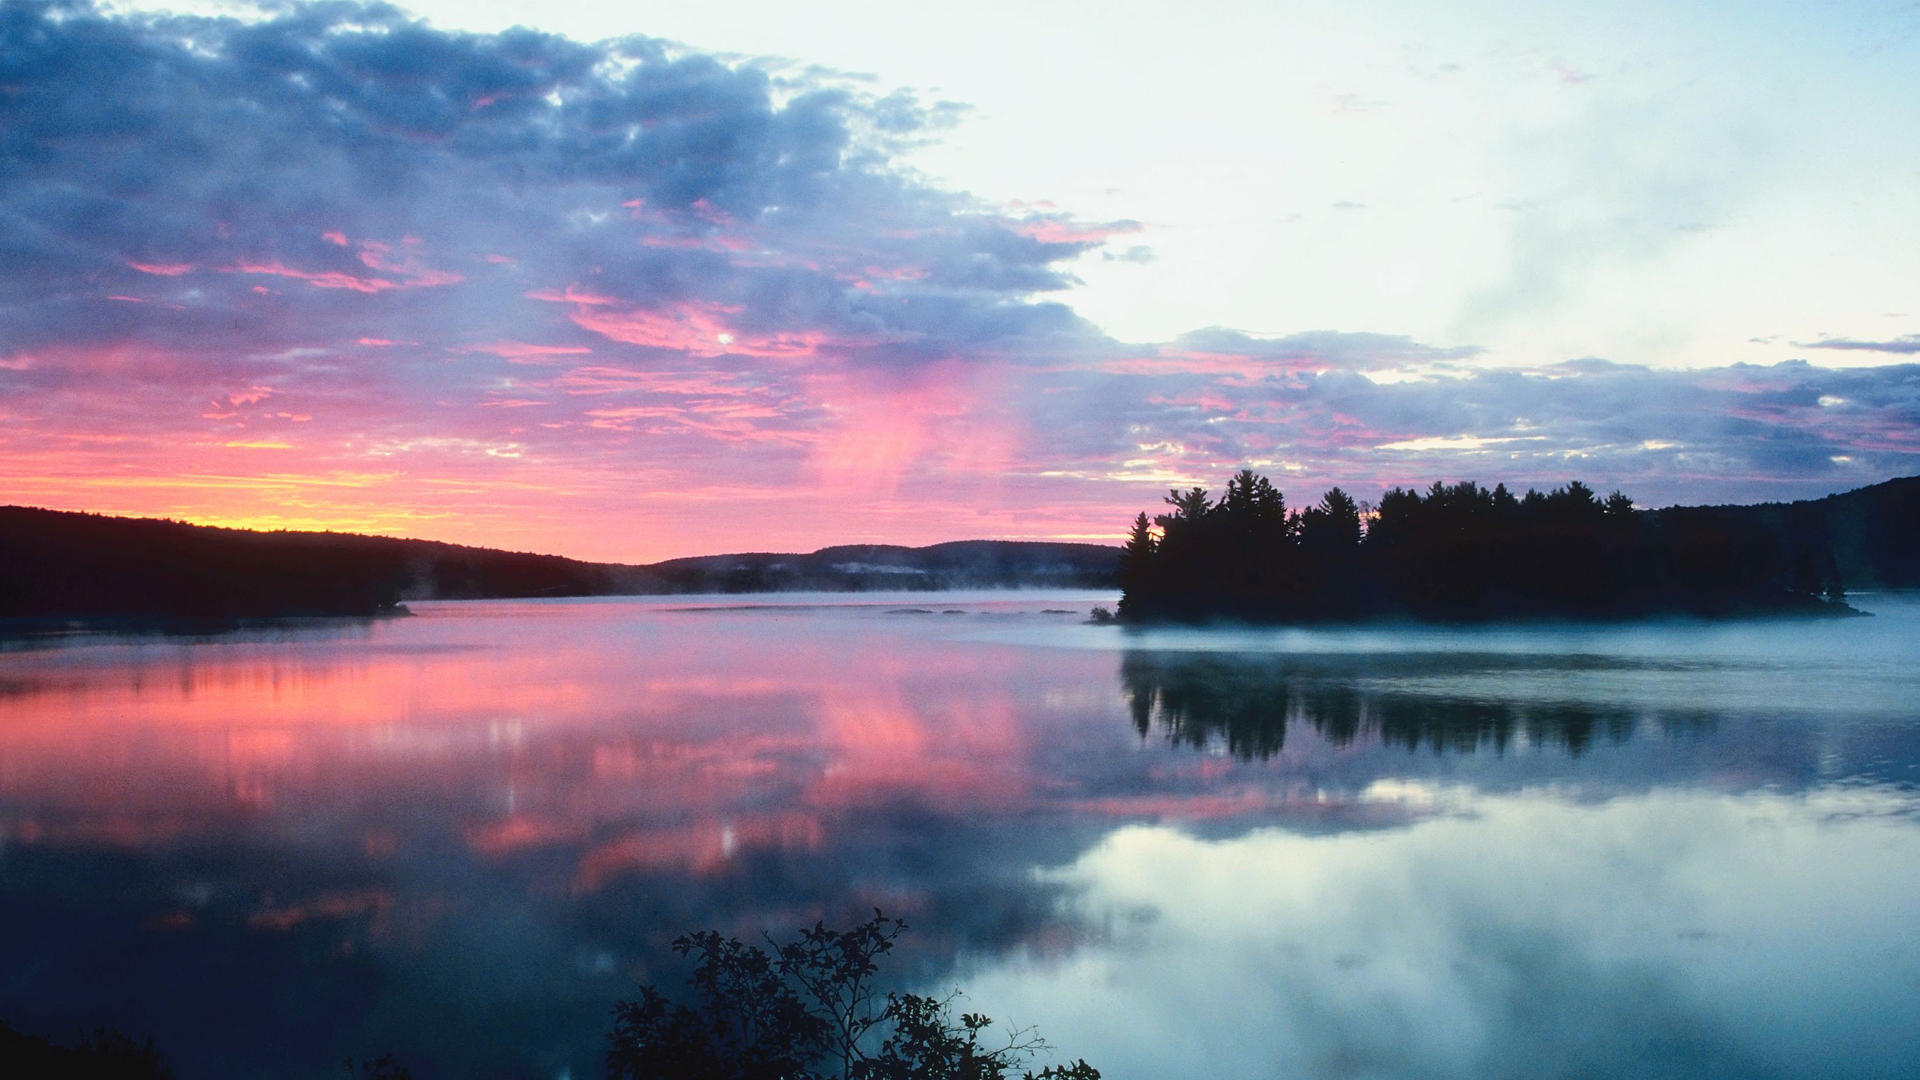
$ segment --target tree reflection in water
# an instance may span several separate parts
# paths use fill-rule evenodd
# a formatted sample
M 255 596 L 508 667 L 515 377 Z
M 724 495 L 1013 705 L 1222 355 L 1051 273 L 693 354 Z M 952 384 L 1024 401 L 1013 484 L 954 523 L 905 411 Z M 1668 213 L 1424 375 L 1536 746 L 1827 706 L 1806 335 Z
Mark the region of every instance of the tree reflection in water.
M 1120 679 L 1135 727 L 1144 738 L 1158 727 L 1172 744 L 1203 748 L 1220 744 L 1239 761 L 1263 761 L 1282 752 L 1290 725 L 1305 724 L 1336 748 L 1363 741 L 1443 752 L 1506 751 L 1517 743 L 1559 748 L 1576 757 L 1598 741 L 1623 742 L 1635 732 L 1638 718 L 1631 710 L 1572 701 L 1501 701 L 1376 687 L 1389 676 L 1420 676 L 1422 669 L 1442 662 L 1453 675 L 1465 664 L 1483 666 L 1489 674 L 1542 663 L 1529 657 L 1356 657 L 1337 662 L 1270 654 L 1170 652 L 1131 650 L 1121 660 Z M 1711 719 L 1692 720 L 1663 717 L 1662 730 L 1711 724 Z

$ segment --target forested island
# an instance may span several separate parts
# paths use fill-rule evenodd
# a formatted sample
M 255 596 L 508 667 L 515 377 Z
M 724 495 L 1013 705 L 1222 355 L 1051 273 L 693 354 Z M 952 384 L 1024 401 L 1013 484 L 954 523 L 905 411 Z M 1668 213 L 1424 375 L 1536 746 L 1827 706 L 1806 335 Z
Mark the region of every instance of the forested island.
M 1218 500 L 1201 487 L 1169 492 L 1165 514 L 1137 516 L 1121 557 L 1120 619 L 1132 622 L 1223 619 L 1284 623 L 1400 617 L 1448 622 L 1524 618 L 1624 618 L 1671 614 L 1712 617 L 1786 613 L 1849 614 L 1835 536 L 1844 514 L 1812 502 L 1781 507 L 1699 507 L 1641 511 L 1618 491 L 1603 498 L 1579 480 L 1544 492 L 1436 482 L 1424 491 L 1393 488 L 1367 508 L 1336 486 L 1305 510 L 1291 510 L 1271 480 L 1245 469 L 1230 479 Z M 1853 551 L 1851 562 L 1870 561 L 1897 577 L 1910 571 L 1913 531 L 1887 551 L 1878 550 L 1892 522 L 1913 517 L 1915 482 L 1907 479 L 1839 498 L 1875 494 L 1875 526 L 1853 537 L 1856 545 L 1877 546 L 1872 559 Z

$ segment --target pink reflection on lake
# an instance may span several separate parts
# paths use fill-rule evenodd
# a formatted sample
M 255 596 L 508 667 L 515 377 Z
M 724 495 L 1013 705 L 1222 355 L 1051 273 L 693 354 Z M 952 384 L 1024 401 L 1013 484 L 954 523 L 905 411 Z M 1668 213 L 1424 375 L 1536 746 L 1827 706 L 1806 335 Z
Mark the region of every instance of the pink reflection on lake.
M 578 851 L 568 888 L 592 891 L 628 871 L 710 874 L 745 852 L 819 850 L 846 815 L 910 804 L 945 814 L 1016 812 L 1050 789 L 1028 764 L 1036 680 L 1110 686 L 1111 657 L 1066 651 L 1045 671 L 1019 650 L 956 644 L 942 634 L 902 633 L 917 623 L 945 631 L 939 616 L 860 606 L 826 616 L 834 632 L 820 633 L 822 614 L 698 610 L 655 602 L 426 605 L 416 618 L 323 631 L 255 632 L 198 640 L 142 639 L 11 652 L 0 705 L 0 825 L 13 843 L 135 848 L 239 831 L 327 827 L 339 844 L 377 861 L 402 847 L 392 820 L 423 811 L 444 820 L 480 858 L 505 858 L 556 847 Z M 1008 618 L 1061 621 L 1026 609 Z

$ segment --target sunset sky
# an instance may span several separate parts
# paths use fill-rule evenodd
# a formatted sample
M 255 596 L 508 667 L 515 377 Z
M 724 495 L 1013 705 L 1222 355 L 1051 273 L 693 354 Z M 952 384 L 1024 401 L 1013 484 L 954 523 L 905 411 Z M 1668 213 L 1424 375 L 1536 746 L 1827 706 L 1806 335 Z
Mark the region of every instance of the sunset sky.
M 0 0 L 0 502 L 254 526 L 361 530 L 632 562 L 708 552 L 988 537 L 1113 540 L 1172 485 L 1218 485 L 1243 465 L 1269 473 L 1297 506 L 1337 483 L 1362 496 L 1442 478 L 1546 486 L 1577 478 L 1648 505 L 1812 497 L 1920 471 L 1920 4 L 1910 3 L 1362 3 L 758 3 L 437 0 L 407 9 L 351 3 L 92 5 Z

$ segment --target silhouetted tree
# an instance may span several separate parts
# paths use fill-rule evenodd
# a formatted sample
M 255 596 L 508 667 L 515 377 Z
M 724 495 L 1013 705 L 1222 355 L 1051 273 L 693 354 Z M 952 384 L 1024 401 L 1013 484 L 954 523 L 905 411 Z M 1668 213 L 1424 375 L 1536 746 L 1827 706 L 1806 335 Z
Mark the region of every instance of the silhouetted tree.
M 1161 545 L 1172 544 L 1177 547 L 1194 542 L 1206 525 L 1213 506 L 1206 489 L 1197 486 L 1184 491 L 1171 489 L 1163 501 L 1173 511 L 1154 516 L 1154 524 L 1162 530 Z
M 1318 506 L 1307 509 L 1301 516 L 1299 538 L 1303 547 L 1322 550 L 1356 547 L 1362 540 L 1362 525 L 1358 504 L 1340 488 L 1334 487 L 1326 492 Z
M 709 930 L 677 938 L 673 949 L 694 960 L 692 1005 L 674 1003 L 652 986 L 643 987 L 640 1001 L 618 1003 L 606 1061 L 608 1077 L 622 1080 L 1004 1080 L 1047 1044 L 1028 1031 L 1015 1031 L 996 1047 L 982 1042 L 992 1020 L 976 1014 L 963 1014 L 957 1023 L 951 1018 L 951 1000 L 876 990 L 878 959 L 891 951 L 905 924 L 876 910 L 871 920 L 842 932 L 817 923 L 786 944 L 769 943 L 771 952 Z M 1099 1080 L 1098 1070 L 1081 1061 L 1021 1074 L 1028 1080 Z
M 1268 479 L 1249 470 L 1242 470 L 1229 480 L 1225 494 L 1217 509 L 1226 515 L 1227 520 L 1242 528 L 1280 533 L 1285 531 L 1288 519 L 1284 496 Z
M 1147 513 L 1141 512 L 1136 518 L 1120 556 L 1118 570 L 1123 599 L 1120 608 L 1121 615 L 1128 614 L 1124 597 L 1128 595 L 1139 596 L 1152 585 L 1154 570 L 1153 564 L 1158 545 Z

